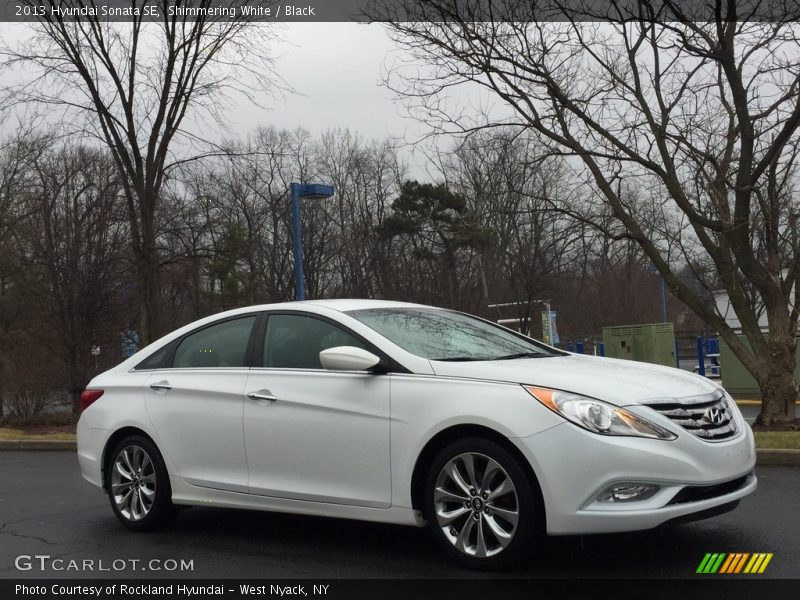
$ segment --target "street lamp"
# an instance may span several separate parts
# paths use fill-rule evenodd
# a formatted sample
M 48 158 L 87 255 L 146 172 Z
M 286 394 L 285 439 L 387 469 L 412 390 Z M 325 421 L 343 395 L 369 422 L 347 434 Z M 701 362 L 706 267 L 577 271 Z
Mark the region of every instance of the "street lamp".
M 290 186 L 291 215 L 292 221 L 295 281 L 295 300 L 305 300 L 303 261 L 302 234 L 300 204 L 301 198 L 322 199 L 333 196 L 335 192 L 335 186 L 319 184 L 302 184 L 292 182 Z

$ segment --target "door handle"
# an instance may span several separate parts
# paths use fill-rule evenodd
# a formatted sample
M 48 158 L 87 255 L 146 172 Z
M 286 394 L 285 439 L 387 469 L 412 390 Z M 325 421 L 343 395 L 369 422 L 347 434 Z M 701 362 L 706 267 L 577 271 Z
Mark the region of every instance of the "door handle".
M 247 393 L 247 397 L 253 400 L 264 400 L 274 402 L 278 400 L 277 396 L 276 396 L 270 391 L 266 389 L 263 389 L 256 392 Z
M 167 380 L 154 383 L 150 384 L 150 388 L 155 391 L 168 391 L 172 389 L 172 387 Z

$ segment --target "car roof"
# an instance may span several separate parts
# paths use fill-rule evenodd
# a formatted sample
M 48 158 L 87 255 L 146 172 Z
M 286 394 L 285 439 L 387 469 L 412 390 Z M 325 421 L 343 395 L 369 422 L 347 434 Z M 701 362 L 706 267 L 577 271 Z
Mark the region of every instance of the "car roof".
M 246 306 L 233 309 L 220 313 L 213 314 L 183 326 L 145 347 L 135 354 L 115 367 L 114 370 L 127 370 L 132 366 L 137 364 L 146 356 L 150 354 L 155 344 L 161 347 L 196 328 L 220 320 L 258 311 L 273 311 L 285 309 L 308 310 L 316 313 L 315 308 L 345 312 L 355 310 L 387 308 L 436 308 L 420 304 L 383 300 L 359 299 L 323 299 L 321 300 L 308 300 Z
M 320 300 L 313 300 L 301 302 L 292 302 L 286 304 L 311 304 L 343 312 L 355 310 L 382 308 L 404 308 L 417 307 L 432 308 L 425 305 L 413 303 L 385 300 L 359 299 L 324 299 Z
M 428 305 L 386 300 L 358 299 L 321 299 L 317 300 L 308 300 L 246 306 L 211 315 L 195 323 L 205 320 L 213 320 L 218 318 L 256 311 L 270 311 L 290 309 L 301 310 L 305 309 L 315 313 L 314 308 L 319 308 L 343 312 L 368 309 L 393 308 L 437 308 Z

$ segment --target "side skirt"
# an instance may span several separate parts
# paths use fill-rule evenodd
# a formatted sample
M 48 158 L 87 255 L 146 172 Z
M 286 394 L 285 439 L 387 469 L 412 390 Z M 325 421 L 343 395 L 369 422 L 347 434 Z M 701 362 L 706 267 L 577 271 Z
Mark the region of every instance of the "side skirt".
M 170 476 L 173 503 L 180 505 L 234 508 L 351 519 L 411 526 L 422 527 L 426 524 L 417 511 L 404 507 L 375 508 L 265 496 L 200 487 L 189 484 L 182 477 Z

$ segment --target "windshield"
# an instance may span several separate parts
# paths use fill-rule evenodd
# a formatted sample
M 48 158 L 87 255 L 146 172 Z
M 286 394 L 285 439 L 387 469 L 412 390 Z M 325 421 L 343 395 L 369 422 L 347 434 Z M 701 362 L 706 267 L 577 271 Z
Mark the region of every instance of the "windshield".
M 362 322 L 408 352 L 427 359 L 443 361 L 466 361 L 497 360 L 521 358 L 534 358 L 557 355 L 555 351 L 526 338 L 490 323 L 465 314 L 441 309 L 409 308 L 380 308 L 349 311 L 348 315 Z

